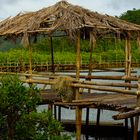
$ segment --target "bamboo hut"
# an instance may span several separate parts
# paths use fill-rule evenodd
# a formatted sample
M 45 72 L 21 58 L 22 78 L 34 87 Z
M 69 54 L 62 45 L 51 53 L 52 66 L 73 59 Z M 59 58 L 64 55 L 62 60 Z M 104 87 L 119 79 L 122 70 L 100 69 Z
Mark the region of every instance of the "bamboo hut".
M 75 74 L 76 79 L 72 85 L 75 89 L 75 95 L 76 93 L 75 100 L 71 103 L 54 103 L 60 105 L 72 106 L 76 106 L 76 136 L 77 140 L 80 140 L 81 130 L 81 120 L 82 108 L 87 106 L 97 108 L 107 108 L 121 111 L 126 113 L 114 116 L 114 119 L 122 119 L 131 117 L 135 117 L 134 140 L 138 139 L 137 138 L 137 134 L 138 120 L 140 112 L 140 83 L 133 85 L 129 82 L 132 80 L 136 80 L 140 81 L 139 77 L 131 77 L 131 45 L 130 40 L 133 38 L 139 38 L 140 32 L 140 26 L 135 24 L 130 23 L 108 15 L 103 15 L 96 12 L 93 12 L 89 10 L 76 5 L 73 5 L 65 1 L 60 1 L 54 5 L 40 10 L 35 12 L 31 12 L 19 13 L 16 17 L 11 17 L 0 22 L 0 36 L 5 36 L 8 38 L 18 37 L 22 37 L 22 42 L 29 47 L 30 53 L 30 77 L 32 74 L 31 50 L 29 38 L 38 34 L 47 34 L 51 38 L 55 33 L 59 31 L 64 33 L 76 42 L 77 57 L 76 58 L 76 76 Z M 104 37 L 104 36 L 109 34 L 112 36 L 121 35 L 125 42 L 125 77 L 114 77 L 117 79 L 121 79 L 126 81 L 122 84 L 118 84 L 110 83 L 111 84 L 103 83 L 98 83 L 89 81 L 81 82 L 78 80 L 81 78 L 80 73 L 80 38 L 82 33 L 88 32 L 90 39 L 90 46 L 91 50 L 89 64 L 89 69 L 88 76 L 83 77 L 87 79 L 97 78 L 101 78 L 101 77 L 93 76 L 91 75 L 92 71 L 92 54 L 93 48 L 96 44 L 96 40 L 98 36 Z M 103 91 L 110 91 L 118 93 L 117 95 L 111 96 L 105 96 L 97 99 L 96 96 L 92 99 L 84 100 L 80 98 L 79 88 L 88 88 L 90 93 L 90 89 L 98 90 Z M 126 102 L 133 102 L 132 104 L 136 103 L 137 110 L 133 108 L 126 109 L 121 106 L 113 106 L 114 99 L 119 99 L 115 102 L 119 103 L 118 102 L 121 97 L 124 99 L 120 101 L 120 103 L 123 101 L 127 104 Z M 126 90 L 123 90 L 111 88 L 101 88 L 100 85 L 106 86 L 110 85 L 111 86 L 121 86 L 126 87 Z M 23 82 L 30 82 L 38 83 L 39 81 L 30 79 Z M 40 83 L 48 83 L 53 84 L 52 81 L 40 81 Z M 136 91 L 130 91 L 131 87 L 139 89 Z M 102 77 L 103 79 L 114 78 L 112 77 L 106 77 Z M 53 64 L 53 50 L 52 48 L 52 66 Z M 121 93 L 122 97 L 116 96 Z M 126 94 L 124 97 L 122 94 Z M 133 97 L 130 95 L 136 95 Z M 132 112 L 126 112 L 130 110 Z M 52 39 L 51 42 L 52 45 Z M 97 87 L 94 86 L 97 85 Z

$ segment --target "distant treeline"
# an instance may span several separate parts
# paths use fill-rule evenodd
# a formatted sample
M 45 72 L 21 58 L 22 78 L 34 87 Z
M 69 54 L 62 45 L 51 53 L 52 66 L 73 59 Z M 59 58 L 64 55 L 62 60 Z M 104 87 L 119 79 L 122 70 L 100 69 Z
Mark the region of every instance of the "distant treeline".
M 130 22 L 137 24 L 139 24 L 140 26 L 140 9 L 136 9 L 134 8 L 133 10 L 129 10 L 122 14 L 121 13 L 121 17 L 120 15 L 119 18 L 127 21 Z

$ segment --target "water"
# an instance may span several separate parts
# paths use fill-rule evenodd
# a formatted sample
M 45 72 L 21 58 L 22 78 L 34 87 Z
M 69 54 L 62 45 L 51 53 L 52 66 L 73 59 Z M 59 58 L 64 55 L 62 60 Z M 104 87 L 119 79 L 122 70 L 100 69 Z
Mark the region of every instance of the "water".
M 102 110 L 101 115 L 100 121 L 103 122 L 115 122 L 124 123 L 124 121 L 122 120 L 117 121 L 112 119 L 112 116 L 116 114 L 118 114 L 118 112 L 116 111 Z M 64 108 L 60 109 L 62 110 L 61 119 L 68 120 L 66 119 L 71 120 L 75 120 L 75 110 L 68 109 Z M 109 76 L 114 75 L 118 76 L 122 76 L 125 74 L 122 72 L 98 72 L 94 73 L 91 74 L 95 75 L 104 75 Z M 97 109 L 90 109 L 89 119 L 92 121 L 96 121 L 97 113 Z M 109 137 L 107 138 L 103 137 L 105 138 L 100 138 L 100 140 L 122 140 L 125 138 L 117 137 Z M 82 120 L 86 120 L 86 109 L 83 109 L 82 112 Z M 114 80 L 93 80 L 96 81 L 101 81 L 106 82 L 104 81 L 111 82 L 123 82 L 120 80 L 121 81 L 117 80 L 116 81 Z M 47 109 L 47 105 L 41 105 L 43 106 L 39 106 L 38 110 L 42 110 Z M 137 76 L 140 75 L 140 69 L 136 68 L 137 69 L 133 69 L 138 72 L 137 73 L 132 74 Z M 92 140 L 97 140 L 96 138 L 90 137 L 87 139 Z M 82 140 L 85 140 L 86 139 L 84 135 L 82 135 Z M 81 75 L 87 75 L 87 73 L 81 73 Z M 139 131 L 140 129 L 140 123 L 139 125 Z M 38 87 L 42 87 L 41 85 Z M 130 121 L 129 124 L 130 126 Z M 75 139 L 74 137 L 73 140 Z M 72 74 L 71 72 L 70 74 Z

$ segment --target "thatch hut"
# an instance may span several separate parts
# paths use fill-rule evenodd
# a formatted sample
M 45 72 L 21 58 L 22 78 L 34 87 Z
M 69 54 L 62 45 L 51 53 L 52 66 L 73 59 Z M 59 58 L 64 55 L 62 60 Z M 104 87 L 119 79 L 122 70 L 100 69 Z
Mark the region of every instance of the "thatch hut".
M 52 37 L 55 32 L 59 31 L 64 33 L 70 37 L 72 39 L 76 40 L 77 53 L 76 64 L 76 78 L 78 81 L 79 77 L 80 65 L 80 37 L 83 32 L 88 32 L 90 38 L 91 52 L 89 66 L 89 75 L 91 75 L 92 67 L 92 51 L 93 46 L 95 46 L 97 36 L 104 36 L 108 34 L 112 35 L 113 37 L 117 35 L 119 36 L 121 35 L 125 40 L 125 53 L 126 57 L 125 62 L 125 75 L 130 77 L 131 73 L 131 46 L 130 39 L 134 37 L 139 39 L 140 37 L 140 26 L 135 24 L 130 23 L 108 15 L 102 15 L 96 12 L 93 12 L 87 9 L 81 8 L 83 7 L 73 5 L 65 1 L 60 1 L 54 5 L 46 8 L 44 8 L 38 11 L 34 12 L 19 13 L 17 16 L 8 18 L 1 22 L 0 23 L 0 36 L 5 36 L 10 38 L 17 37 L 21 36 L 22 38 L 23 43 L 30 46 L 29 43 L 29 38 L 30 36 L 34 36 L 38 34 L 46 34 L 51 37 Z M 81 120 L 81 108 L 77 107 L 77 140 L 81 139 L 80 138 L 80 131 L 81 125 L 79 121 Z M 77 87 L 76 92 L 76 99 L 78 99 L 80 95 L 79 94 L 79 90 Z M 32 70 L 31 59 L 30 60 L 30 74 L 32 74 Z M 138 102 L 140 102 L 140 100 L 138 97 Z

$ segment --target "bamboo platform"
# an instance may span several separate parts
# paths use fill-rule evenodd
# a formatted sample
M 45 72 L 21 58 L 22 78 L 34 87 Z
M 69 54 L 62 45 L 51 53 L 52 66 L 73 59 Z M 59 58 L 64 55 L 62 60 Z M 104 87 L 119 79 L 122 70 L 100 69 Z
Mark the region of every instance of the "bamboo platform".
M 54 116 L 58 116 L 58 120 L 62 122 L 66 131 L 75 132 L 76 130 L 76 121 L 74 120 L 61 120 L 61 107 L 77 110 L 76 109 L 78 106 L 80 109 L 87 108 L 93 108 L 100 110 L 100 109 L 105 110 L 115 111 L 119 112 L 118 114 L 111 116 L 114 120 L 120 120 L 124 119 L 126 122 L 125 124 L 116 122 L 107 123 L 109 122 L 103 123 L 105 122 L 100 121 L 100 116 L 97 112 L 97 120 L 94 122 L 89 120 L 86 115 L 86 119 L 85 121 L 81 120 L 81 133 L 85 135 L 86 139 L 88 139 L 90 135 L 91 136 L 96 137 L 107 137 L 107 138 L 112 136 L 119 137 L 119 136 L 124 138 L 124 139 L 131 140 L 133 136 L 134 127 L 133 120 L 131 120 L 131 127 L 126 126 L 128 125 L 127 118 L 132 118 L 138 115 L 140 115 L 140 108 L 137 108 L 137 95 L 133 95 L 113 93 L 102 93 L 104 92 L 98 93 L 91 93 L 85 92 L 81 93 L 80 98 L 72 101 L 73 102 L 66 102 L 61 99 L 54 93 L 50 90 L 46 90 L 48 91 L 43 91 L 41 94 L 42 99 L 43 99 L 41 104 L 50 104 L 59 107 L 58 114 Z M 123 113 L 127 114 L 129 115 L 123 115 Z M 57 110 L 53 112 L 57 113 Z M 118 115 L 122 115 L 121 117 Z M 127 137 L 129 137 L 130 138 L 125 138 Z
M 102 109 L 111 110 L 115 111 L 124 112 L 128 111 L 133 110 L 136 108 L 137 96 L 131 95 L 122 94 L 114 93 L 90 93 L 92 94 L 86 93 L 82 93 L 80 99 L 76 100 L 74 100 L 71 102 L 62 102 L 62 100 L 54 93 L 50 93 L 50 91 L 48 92 L 43 92 L 41 93 L 42 99 L 43 99 L 42 104 L 54 103 L 54 105 L 62 106 L 66 107 L 70 106 L 71 107 L 79 106 L 83 108 L 89 107 L 92 108 L 98 108 Z

